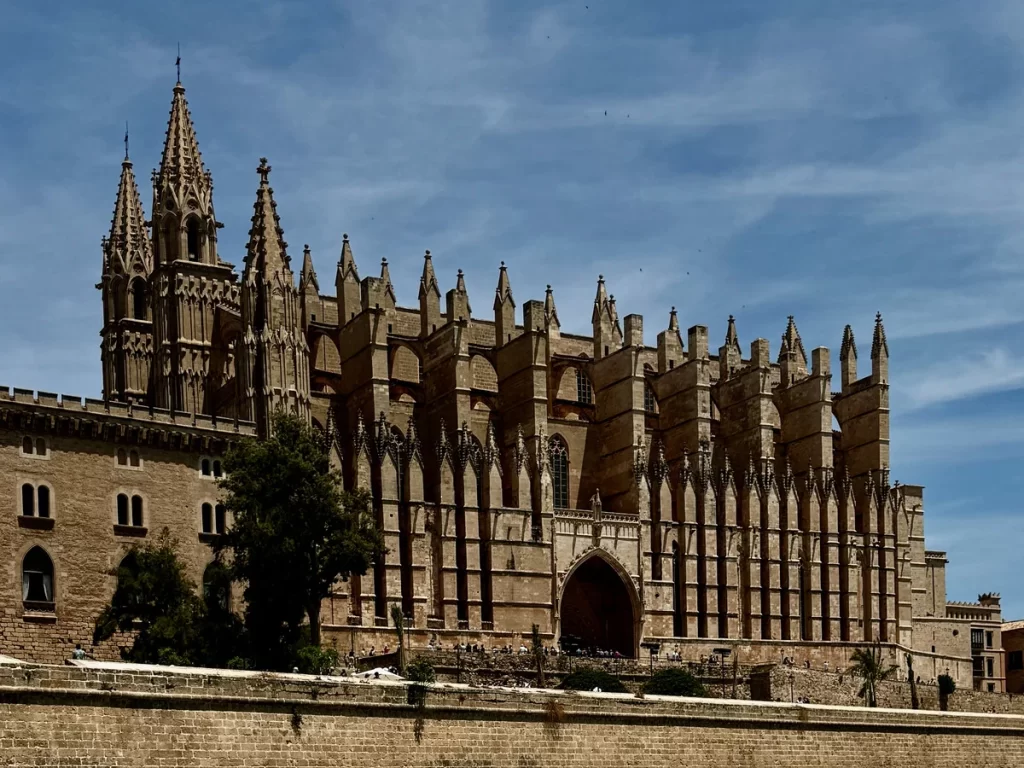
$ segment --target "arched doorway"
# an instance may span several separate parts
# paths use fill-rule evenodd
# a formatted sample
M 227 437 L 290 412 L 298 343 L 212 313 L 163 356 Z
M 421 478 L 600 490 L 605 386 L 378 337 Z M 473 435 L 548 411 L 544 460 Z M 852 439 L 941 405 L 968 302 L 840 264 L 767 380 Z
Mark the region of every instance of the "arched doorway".
M 634 657 L 636 652 L 635 639 L 636 619 L 631 585 L 601 556 L 595 554 L 577 566 L 570 575 L 563 588 L 560 604 L 560 633 L 563 650 L 572 651 L 576 646 L 591 654 L 600 651 L 617 652 L 624 657 Z

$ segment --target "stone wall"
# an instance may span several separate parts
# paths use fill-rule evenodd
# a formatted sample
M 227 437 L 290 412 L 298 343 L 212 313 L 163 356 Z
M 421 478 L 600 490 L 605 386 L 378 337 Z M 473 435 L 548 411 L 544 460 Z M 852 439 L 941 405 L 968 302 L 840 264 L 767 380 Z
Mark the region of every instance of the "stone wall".
M 190 766 L 256 765 L 269 766 L 637 766 L 719 765 L 760 766 L 831 766 L 899 765 L 903 768 L 956 765 L 1003 766 L 1024 762 L 1024 717 L 890 711 L 764 703 L 665 699 L 593 694 L 510 691 L 449 686 L 410 688 L 405 685 L 267 675 L 57 667 L 0 666 L 0 765 Z

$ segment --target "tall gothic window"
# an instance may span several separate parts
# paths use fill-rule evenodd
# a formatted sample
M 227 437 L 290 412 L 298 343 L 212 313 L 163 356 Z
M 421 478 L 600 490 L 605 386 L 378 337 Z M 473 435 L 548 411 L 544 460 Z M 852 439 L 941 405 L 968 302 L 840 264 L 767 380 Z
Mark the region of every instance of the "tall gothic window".
M 200 254 L 201 240 L 198 220 L 194 217 L 190 217 L 187 222 L 186 226 L 188 259 L 191 261 L 200 261 Z
M 644 409 L 647 414 L 655 414 L 657 411 L 657 406 L 655 396 L 652 387 L 648 384 L 645 383 L 644 396 Z
M 566 445 L 560 438 L 555 437 L 551 439 L 550 452 L 553 493 L 553 504 L 556 509 L 564 509 L 569 507 L 569 482 L 568 453 Z
M 588 405 L 593 403 L 593 391 L 591 383 L 584 371 L 580 369 L 576 369 L 577 397 L 577 403 Z

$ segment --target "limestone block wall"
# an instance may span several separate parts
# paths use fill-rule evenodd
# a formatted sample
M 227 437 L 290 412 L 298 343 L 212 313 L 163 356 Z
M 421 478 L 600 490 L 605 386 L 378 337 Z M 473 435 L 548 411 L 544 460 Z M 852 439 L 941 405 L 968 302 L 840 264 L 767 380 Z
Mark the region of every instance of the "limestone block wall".
M 187 674 L 8 666 L 0 668 L 0 760 L 10 765 L 211 766 L 254 764 L 268 766 L 629 766 L 730 765 L 779 767 L 897 765 L 906 768 L 958 765 L 1001 766 L 1020 764 L 1024 757 L 1024 717 L 977 715 L 663 698 L 431 686 L 412 691 L 404 684 L 374 684 L 285 676 Z

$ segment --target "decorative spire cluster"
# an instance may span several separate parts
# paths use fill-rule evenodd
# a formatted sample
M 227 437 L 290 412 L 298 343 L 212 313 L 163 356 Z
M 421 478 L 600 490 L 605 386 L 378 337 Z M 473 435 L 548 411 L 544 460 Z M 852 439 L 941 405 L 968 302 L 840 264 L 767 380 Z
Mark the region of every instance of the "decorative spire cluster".
M 121 174 L 114 208 L 109 236 L 105 242 L 104 271 L 129 275 L 135 273 L 149 274 L 152 270 L 153 260 L 152 247 L 145 225 L 145 218 L 138 189 L 134 175 L 132 163 L 128 157 L 126 140 L 126 156 L 122 164 Z
M 203 164 L 193 122 L 185 95 L 185 89 L 180 81 L 174 86 L 172 102 L 159 174 L 162 179 L 170 181 L 181 180 L 187 182 L 210 183 L 210 177 Z
M 287 247 L 269 180 L 271 168 L 265 157 L 261 159 L 257 170 L 260 180 L 255 201 L 245 260 L 247 269 L 254 267 L 263 271 L 268 275 L 279 270 L 290 268 L 290 258 L 287 253 Z

